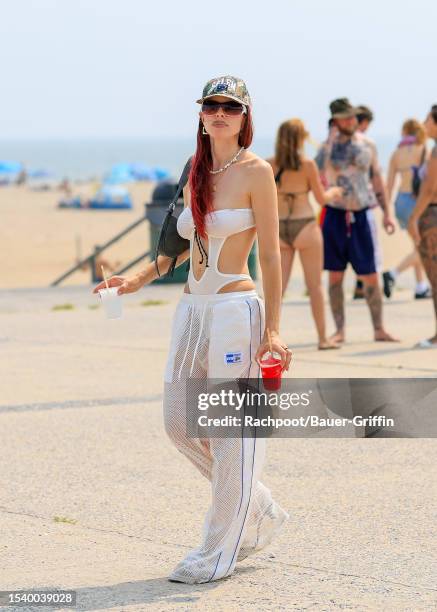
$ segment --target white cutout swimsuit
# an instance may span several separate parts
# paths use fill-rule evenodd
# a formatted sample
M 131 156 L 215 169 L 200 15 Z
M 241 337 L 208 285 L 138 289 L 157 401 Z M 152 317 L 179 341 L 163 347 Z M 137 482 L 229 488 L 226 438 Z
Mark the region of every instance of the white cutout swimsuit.
M 255 226 L 252 208 L 223 209 L 214 211 L 206 216 L 206 230 L 209 242 L 208 265 L 199 280 L 195 279 L 193 272 L 193 249 L 195 228 L 191 208 L 187 206 L 178 217 L 177 224 L 177 230 L 182 237 L 190 240 L 190 268 L 188 278 L 189 289 L 192 294 L 214 294 L 227 284 L 236 280 L 251 280 L 251 276 L 247 274 L 222 273 L 218 269 L 219 256 L 224 243 L 229 236 Z

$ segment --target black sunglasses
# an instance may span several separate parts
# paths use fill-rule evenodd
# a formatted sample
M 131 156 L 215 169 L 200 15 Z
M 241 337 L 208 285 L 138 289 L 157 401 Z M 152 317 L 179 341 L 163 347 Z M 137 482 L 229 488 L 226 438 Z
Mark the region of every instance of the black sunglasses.
M 220 108 L 222 108 L 224 114 L 230 116 L 237 116 L 248 112 L 245 106 L 235 101 L 224 102 L 210 101 L 205 101 L 202 105 L 201 110 L 207 115 L 212 115 L 217 113 Z

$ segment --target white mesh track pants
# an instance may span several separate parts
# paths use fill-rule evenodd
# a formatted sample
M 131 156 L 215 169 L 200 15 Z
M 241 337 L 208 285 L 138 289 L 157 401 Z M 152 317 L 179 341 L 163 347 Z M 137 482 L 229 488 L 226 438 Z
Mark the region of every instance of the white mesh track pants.
M 169 578 L 190 584 L 207 582 L 222 578 L 232 573 L 237 562 L 267 545 L 289 515 L 272 498 L 269 490 L 258 480 L 264 462 L 266 439 L 253 437 L 227 438 L 204 438 L 188 437 L 186 431 L 186 411 L 198 408 L 187 404 L 185 383 L 188 377 L 214 379 L 259 378 L 259 367 L 254 357 L 263 335 L 265 322 L 264 303 L 254 290 L 208 295 L 183 293 L 173 318 L 171 342 L 164 378 L 164 420 L 166 431 L 176 448 L 189 459 L 204 476 L 210 480 L 212 499 L 203 524 L 202 544 L 188 553 L 174 569 Z

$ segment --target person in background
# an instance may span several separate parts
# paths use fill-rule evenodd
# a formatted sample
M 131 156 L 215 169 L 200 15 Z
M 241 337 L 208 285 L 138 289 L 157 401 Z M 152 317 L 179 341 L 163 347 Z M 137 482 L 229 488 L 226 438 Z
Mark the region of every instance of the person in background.
M 380 244 L 378 238 L 378 233 L 375 215 L 373 209 L 378 206 L 378 202 L 375 196 L 374 203 L 369 205 L 368 214 L 368 219 L 373 236 L 375 245 L 375 252 L 377 271 L 381 270 L 382 264 L 382 257 Z M 358 131 L 364 134 L 366 133 L 374 119 L 373 111 L 368 107 L 364 105 L 357 106 L 357 113 Z M 353 299 L 360 299 L 364 298 L 363 281 L 357 278 Z M 375 189 L 382 193 L 384 189 L 381 172 L 378 172 L 375 181 Z M 373 189 L 373 166 L 371 166 L 369 172 L 369 177 L 370 189 Z
M 408 230 L 418 248 L 426 272 L 431 285 L 433 298 L 436 330 L 433 337 L 423 340 L 417 345 L 421 348 L 437 348 L 437 342 L 437 104 L 432 106 L 424 125 L 428 137 L 434 139 L 435 143 L 429 160 L 426 165 L 420 190 L 415 206 L 410 216 L 408 224 Z
M 59 185 L 58 189 L 63 192 L 63 193 L 66 198 L 70 198 L 73 194 L 73 191 L 71 183 L 68 177 L 64 177 Z
M 328 137 L 326 141 L 318 149 L 318 154 L 326 143 L 331 143 L 338 134 L 338 129 L 335 123 L 335 121 L 331 116 L 328 121 Z M 329 186 L 329 182 L 326 176 L 323 168 L 319 168 L 319 175 L 322 185 L 326 190 Z M 320 218 L 320 226 L 323 222 L 323 214 L 319 214 Z M 322 213 L 325 213 L 324 208 L 322 208 Z
M 28 176 L 27 177 L 27 172 L 23 164 L 22 163 L 22 168 L 17 176 L 16 180 L 16 184 L 19 185 L 23 185 L 26 183 Z
M 372 110 L 368 107 L 364 105 L 358 105 L 357 108 L 357 112 L 358 130 L 362 133 L 366 133 L 374 119 L 374 115 Z
M 312 192 L 318 203 L 322 206 L 327 202 L 340 198 L 343 190 L 337 186 L 324 191 L 315 162 L 305 157 L 303 150 L 305 141 L 309 135 L 300 119 L 295 118 L 283 122 L 278 129 L 276 140 L 275 157 L 267 160 L 272 167 L 277 185 L 278 195 L 279 228 L 282 275 L 282 296 L 284 295 L 290 276 L 295 253 L 298 250 L 309 295 L 313 317 L 317 328 L 319 350 L 340 348 L 339 343 L 327 340 L 322 283 L 323 257 L 323 247 L 322 234 L 309 199 L 309 193 Z
M 394 195 L 396 178 L 400 177 L 400 187 L 395 202 L 395 213 L 401 229 L 407 229 L 409 219 L 416 203 L 416 197 L 413 191 L 413 174 L 427 161 L 426 134 L 424 126 L 415 119 L 409 119 L 402 125 L 402 137 L 390 160 L 388 175 L 388 196 L 391 201 Z M 427 282 L 420 256 L 413 243 L 413 251 L 406 256 L 395 268 L 385 271 L 382 276 L 384 293 L 387 298 L 391 298 L 393 287 L 399 275 L 408 268 L 413 267 L 416 279 L 415 294 L 415 299 L 427 298 L 431 297 L 431 292 Z
M 327 142 L 331 142 L 334 137 L 338 132 L 337 128 L 335 125 L 334 120 L 331 116 L 328 121 L 328 137 Z M 326 207 L 323 205 L 319 210 L 317 217 L 318 226 L 322 227 L 324 219 L 326 212 Z M 324 174 L 323 169 L 319 168 L 319 175 L 322 185 L 325 190 L 329 187 L 329 182 Z M 319 152 L 321 147 L 318 147 Z
M 119 269 L 121 265 L 121 261 L 112 262 L 101 255 L 97 255 L 94 259 L 94 265 L 93 282 L 98 282 L 104 280 L 102 269 L 102 265 L 104 268 L 106 273 L 115 273 Z M 92 265 L 92 260 L 87 260 L 80 266 L 80 270 L 85 271 L 91 269 Z M 76 263 L 79 263 L 79 259 L 77 257 Z
M 347 98 L 341 98 L 333 101 L 330 105 L 331 114 L 338 132 L 323 145 L 317 155 L 316 162 L 331 186 L 341 186 L 344 194 L 339 202 L 332 201 L 327 205 L 322 227 L 324 242 L 324 268 L 329 270 L 329 291 L 331 307 L 337 330 L 331 339 L 342 343 L 345 339 L 345 327 L 343 281 L 347 264 L 351 263 L 355 273 L 363 279 L 365 297 L 368 304 L 373 324 L 375 341 L 398 341 L 385 330 L 382 320 L 382 296 L 378 281 L 375 253 L 375 245 L 369 221 L 368 210 L 373 203 L 376 196 L 384 212 L 383 221 L 386 232 L 393 233 L 394 227 L 381 178 L 375 145 L 363 134 L 358 132 L 357 109 L 353 107 Z M 369 181 L 369 168 L 373 166 L 372 183 L 372 190 Z

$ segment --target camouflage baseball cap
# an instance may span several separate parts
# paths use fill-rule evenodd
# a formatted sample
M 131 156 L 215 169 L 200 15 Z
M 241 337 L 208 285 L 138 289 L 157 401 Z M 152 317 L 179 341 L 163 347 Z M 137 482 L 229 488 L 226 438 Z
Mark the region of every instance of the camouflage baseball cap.
M 201 103 L 207 98 L 218 95 L 225 96 L 241 103 L 249 106 L 251 105 L 251 101 L 245 82 L 241 79 L 237 77 L 228 75 L 210 79 L 203 88 L 202 97 L 195 102 L 202 104 Z

